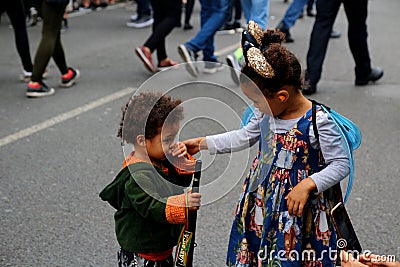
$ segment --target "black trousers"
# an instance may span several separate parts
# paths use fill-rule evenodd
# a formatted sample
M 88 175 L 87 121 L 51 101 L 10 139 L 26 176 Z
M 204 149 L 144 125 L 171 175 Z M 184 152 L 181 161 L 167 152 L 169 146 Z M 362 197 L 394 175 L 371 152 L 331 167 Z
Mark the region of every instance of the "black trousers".
M 310 39 L 309 49 L 307 55 L 307 63 L 306 80 L 315 84 L 321 79 L 322 68 L 325 57 L 332 28 L 341 4 L 343 3 L 345 12 L 348 22 L 348 41 L 353 58 L 355 62 L 355 74 L 357 78 L 365 78 L 371 73 L 371 66 L 367 40 L 368 35 L 366 22 L 368 11 L 368 0 L 317 0 L 316 5 L 317 14 Z
M 12 25 L 14 31 L 16 47 L 22 63 L 24 70 L 28 72 L 32 72 L 33 67 L 32 66 L 32 62 L 30 52 L 29 42 L 27 33 L 25 15 L 24 8 L 22 0 L 13 0 L 11 1 L 7 0 L 1 2 L 0 7 L 0 11 L 5 11 L 8 15 Z
M 159 62 L 167 58 L 167 55 L 165 45 L 165 39 L 167 35 L 171 32 L 180 21 L 182 1 L 180 0 L 150 0 L 153 10 L 153 15 L 154 21 L 153 26 L 153 30 L 152 34 L 143 46 L 149 47 L 151 51 L 157 50 L 157 58 Z
M 54 60 L 61 74 L 66 74 L 68 70 L 63 47 L 61 42 L 61 38 L 60 33 L 63 16 L 65 10 L 65 6 L 59 6 L 49 5 L 46 1 L 42 1 L 41 5 L 41 9 L 43 21 L 41 40 L 36 53 L 35 57 L 33 70 L 31 80 L 35 82 L 40 82 L 42 78 L 44 72 L 51 58 Z

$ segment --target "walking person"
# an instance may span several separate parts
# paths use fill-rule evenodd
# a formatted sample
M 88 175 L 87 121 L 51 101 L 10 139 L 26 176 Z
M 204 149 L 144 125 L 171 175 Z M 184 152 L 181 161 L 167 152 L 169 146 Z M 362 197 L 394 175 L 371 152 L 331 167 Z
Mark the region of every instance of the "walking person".
M 31 78 L 27 86 L 26 93 L 26 97 L 43 97 L 51 95 L 55 92 L 54 88 L 50 88 L 42 82 L 42 77 L 51 58 L 54 60 L 61 74 L 61 87 L 68 88 L 72 86 L 80 75 L 80 71 L 67 65 L 63 47 L 61 41 L 61 29 L 63 17 L 68 1 L 66 1 L 62 4 L 51 4 L 46 1 L 48 0 L 42 0 L 40 5 L 41 9 L 41 13 L 43 20 L 41 40 L 36 53 L 32 74 Z
M 187 62 L 186 67 L 188 71 L 192 76 L 196 77 L 199 71 L 195 63 L 198 57 L 198 52 L 202 51 L 203 55 L 203 61 L 205 61 L 204 73 L 214 73 L 223 69 L 223 64 L 217 60 L 217 58 L 214 54 L 215 50 L 214 43 L 214 38 L 216 33 L 224 23 L 228 15 L 229 0 L 200 0 L 201 8 L 200 14 L 201 18 L 201 28 L 195 37 L 185 43 L 178 46 L 178 51 L 184 62 Z
M 316 93 L 317 89 L 317 85 L 321 77 L 323 63 L 324 61 L 332 28 L 341 4 L 343 3 L 345 12 L 348 22 L 348 40 L 350 48 L 355 64 L 355 85 L 360 86 L 366 85 L 371 81 L 373 82 L 379 80 L 383 75 L 383 69 L 379 67 L 371 67 L 371 62 L 367 40 L 368 36 L 366 20 L 368 13 L 368 0 L 355 0 L 351 1 L 335 0 L 319 0 L 315 3 L 317 12 L 315 21 L 310 38 L 310 42 L 307 57 L 307 68 L 305 78 L 308 86 L 303 90 L 303 94 L 310 95 Z
M 179 63 L 172 60 L 167 55 L 165 43 L 165 39 L 180 21 L 182 1 L 180 0 L 165 0 L 161 1 L 157 0 L 150 0 L 153 10 L 153 16 L 154 20 L 153 27 L 153 31 L 151 35 L 144 44 L 144 45 L 135 49 L 136 54 L 142 61 L 147 69 L 152 73 L 157 72 L 157 68 L 154 65 L 152 59 L 152 54 L 155 50 L 157 51 L 158 69 L 166 68 L 177 65 Z
M 28 82 L 31 76 L 33 68 L 30 51 L 30 47 L 28 37 L 24 10 L 24 6 L 22 0 L 14 0 L 10 1 L 2 1 L 0 4 L 0 15 L 4 10 L 9 17 L 14 33 L 16 47 L 23 67 L 21 78 L 22 80 Z

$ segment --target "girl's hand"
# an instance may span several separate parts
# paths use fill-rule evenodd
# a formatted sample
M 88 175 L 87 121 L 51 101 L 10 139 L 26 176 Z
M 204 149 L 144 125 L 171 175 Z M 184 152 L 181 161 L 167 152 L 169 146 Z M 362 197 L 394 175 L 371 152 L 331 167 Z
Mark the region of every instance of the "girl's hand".
M 204 137 L 199 137 L 197 138 L 189 139 L 182 142 L 186 145 L 188 153 L 191 155 L 193 155 L 197 153 L 202 149 L 208 149 L 206 142 L 206 138 Z
M 196 193 L 188 192 L 188 202 L 189 210 L 198 210 L 200 208 L 201 204 L 201 195 L 200 193 Z
M 180 142 L 176 143 L 171 147 L 172 151 L 172 156 L 180 158 L 180 157 L 184 157 L 187 153 L 187 149 L 185 144 L 183 142 Z
M 303 180 L 293 188 L 289 194 L 285 197 L 287 204 L 289 215 L 294 216 L 302 216 L 303 214 L 304 207 L 308 199 L 310 192 L 316 189 L 316 185 L 312 179 L 308 177 Z

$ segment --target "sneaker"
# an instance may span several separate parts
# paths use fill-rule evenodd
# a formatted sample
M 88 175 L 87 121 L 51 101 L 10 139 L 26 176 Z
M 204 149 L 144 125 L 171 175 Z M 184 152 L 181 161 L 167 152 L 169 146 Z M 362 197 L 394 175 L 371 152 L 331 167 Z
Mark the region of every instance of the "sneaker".
M 140 46 L 142 47 L 137 47 L 135 50 L 136 55 L 139 57 L 144 64 L 147 69 L 152 73 L 158 72 L 157 71 L 152 61 L 152 56 L 150 51 L 146 50 L 144 46 Z
M 154 19 L 150 16 L 146 16 L 139 18 L 133 21 L 128 22 L 126 23 L 127 27 L 140 28 L 142 28 L 150 26 L 154 23 Z
M 192 76 L 197 77 L 197 76 L 199 72 L 195 62 L 197 58 L 197 53 L 190 49 L 185 46 L 185 45 L 182 44 L 178 46 L 178 52 L 184 62 L 187 63 L 185 66 L 187 70 Z
M 130 21 L 132 22 L 137 20 L 138 18 L 138 14 L 134 14 L 130 16 Z
M 233 81 L 236 85 L 240 85 L 239 77 L 239 73 L 241 68 L 239 63 L 235 56 L 231 54 L 226 57 L 226 59 L 227 63 L 230 68 L 230 74 Z
M 68 88 L 72 86 L 80 76 L 80 74 L 79 70 L 69 67 L 68 70 L 67 74 L 62 75 L 62 80 L 61 87 L 66 88 Z
M 240 33 L 244 30 L 240 22 L 234 22 L 233 26 L 234 30 L 238 33 Z
M 235 34 L 236 31 L 235 30 L 233 24 L 225 24 L 225 25 L 218 30 L 217 29 L 217 34 Z
M 25 71 L 23 68 L 22 73 L 20 76 L 20 80 L 24 82 L 29 82 L 31 78 L 32 74 L 32 72 Z M 46 68 L 44 73 L 42 75 L 42 79 L 46 79 L 48 77 L 49 69 L 50 68 Z
M 91 7 L 79 7 L 78 11 L 82 13 L 88 13 L 92 12 L 92 11 Z
M 193 26 L 189 23 L 185 23 L 183 29 L 186 30 L 192 30 L 193 28 Z
M 30 26 L 35 26 L 37 24 L 38 20 L 38 11 L 33 7 L 31 7 L 29 11 L 30 13 Z
M 55 92 L 54 88 L 49 88 L 42 82 L 34 82 L 30 81 L 27 86 L 26 95 L 28 97 L 36 98 L 48 96 L 53 95 Z
M 23 68 L 23 71 L 21 75 L 20 76 L 20 80 L 24 82 L 29 82 L 31 78 L 32 74 L 32 72 L 25 71 Z
M 203 71 L 205 73 L 210 74 L 217 73 L 215 72 L 219 71 L 223 70 L 224 66 L 221 62 L 218 61 L 214 62 L 206 61 L 205 63 L 205 67 Z

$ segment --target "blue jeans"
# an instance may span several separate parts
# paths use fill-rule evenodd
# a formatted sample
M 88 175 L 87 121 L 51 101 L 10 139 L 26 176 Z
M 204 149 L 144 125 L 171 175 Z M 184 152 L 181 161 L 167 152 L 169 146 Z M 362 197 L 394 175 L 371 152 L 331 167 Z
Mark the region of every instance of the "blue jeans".
M 216 61 L 217 59 L 214 53 L 215 48 L 214 45 L 214 36 L 216 32 L 224 23 L 226 19 L 228 14 L 229 0 L 200 0 L 201 8 L 201 28 L 194 38 L 189 41 L 185 43 L 185 46 L 195 52 L 202 51 L 203 53 L 203 61 Z
M 303 10 L 304 7 L 308 1 L 309 0 L 294 0 L 291 4 L 287 10 L 283 19 L 282 20 L 283 24 L 289 29 L 293 26 Z
M 241 0 L 243 13 L 247 23 L 251 20 L 254 20 L 263 30 L 267 30 L 266 29 L 268 21 L 269 11 L 269 0 Z
M 146 16 L 150 16 L 151 14 L 151 10 L 150 1 L 148 0 L 135 0 L 137 4 L 137 10 L 138 18 L 141 18 Z

